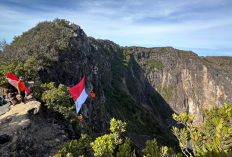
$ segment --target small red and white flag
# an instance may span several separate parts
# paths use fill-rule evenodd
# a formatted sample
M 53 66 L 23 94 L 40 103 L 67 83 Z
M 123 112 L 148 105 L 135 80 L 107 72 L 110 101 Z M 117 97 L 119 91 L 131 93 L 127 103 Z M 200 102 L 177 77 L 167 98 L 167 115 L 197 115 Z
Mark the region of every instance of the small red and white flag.
M 19 80 L 17 77 L 10 73 L 8 73 L 6 78 L 11 85 L 13 85 L 17 90 L 17 83 Z M 30 93 L 30 91 L 26 88 L 25 87 L 25 92 L 28 93 Z
M 74 100 L 75 100 L 76 109 L 77 113 L 78 113 L 83 103 L 84 103 L 88 96 L 85 90 L 85 75 L 80 82 L 75 86 L 70 88 L 70 92 L 69 90 L 70 95 L 72 95 Z

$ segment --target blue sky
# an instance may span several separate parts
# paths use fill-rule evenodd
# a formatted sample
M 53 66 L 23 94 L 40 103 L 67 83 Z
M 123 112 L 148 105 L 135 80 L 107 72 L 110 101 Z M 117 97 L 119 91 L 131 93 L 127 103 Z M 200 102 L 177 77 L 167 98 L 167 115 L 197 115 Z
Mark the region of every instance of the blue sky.
M 232 0 L 0 0 L 0 40 L 6 39 L 9 44 L 12 41 L 14 36 L 20 35 L 36 25 L 40 21 L 51 21 L 56 18 L 65 19 L 73 23 L 80 25 L 87 35 L 95 38 L 108 39 L 122 46 L 137 46 L 150 47 L 171 46 L 178 49 L 187 50 L 191 50 L 201 56 L 232 56 Z

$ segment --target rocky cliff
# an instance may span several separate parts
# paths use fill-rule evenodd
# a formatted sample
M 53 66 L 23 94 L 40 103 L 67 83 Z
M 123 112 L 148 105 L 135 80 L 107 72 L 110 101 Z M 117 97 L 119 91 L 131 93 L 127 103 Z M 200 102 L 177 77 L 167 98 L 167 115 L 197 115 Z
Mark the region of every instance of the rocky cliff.
M 204 118 L 202 115 L 202 110 L 207 109 L 211 109 L 214 105 L 221 107 L 223 103 L 227 101 L 231 103 L 231 68 L 232 57 L 199 57 L 194 53 L 190 51 L 183 51 L 175 49 L 171 47 L 159 48 L 150 48 L 132 47 L 133 53 L 136 57 L 136 61 L 144 71 L 144 74 L 148 81 L 155 90 L 159 92 L 172 109 L 177 113 L 189 112 L 195 115 L 195 123 L 198 124 L 204 122 Z

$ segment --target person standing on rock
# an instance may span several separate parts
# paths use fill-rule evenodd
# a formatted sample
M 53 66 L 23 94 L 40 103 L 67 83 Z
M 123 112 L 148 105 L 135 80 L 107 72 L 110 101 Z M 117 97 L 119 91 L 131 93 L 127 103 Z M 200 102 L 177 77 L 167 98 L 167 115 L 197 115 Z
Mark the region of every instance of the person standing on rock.
M 25 85 L 23 79 L 22 75 L 21 77 L 20 75 L 19 80 L 17 83 L 17 86 L 18 92 L 21 96 L 21 104 L 23 102 L 25 104 L 24 100 L 25 96 Z

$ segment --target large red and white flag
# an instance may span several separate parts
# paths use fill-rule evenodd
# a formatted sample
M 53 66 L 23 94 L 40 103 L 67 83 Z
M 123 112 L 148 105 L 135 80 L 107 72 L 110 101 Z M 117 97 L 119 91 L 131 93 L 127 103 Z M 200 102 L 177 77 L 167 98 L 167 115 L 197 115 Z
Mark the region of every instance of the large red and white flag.
M 88 96 L 85 90 L 85 75 L 80 82 L 75 86 L 70 88 L 70 92 L 69 90 L 70 95 L 72 95 L 74 100 L 75 100 L 76 109 L 77 113 L 78 113 L 83 103 L 84 103 Z
M 17 83 L 19 80 L 17 77 L 10 73 L 8 73 L 6 78 L 11 85 L 13 85 L 17 90 Z M 25 92 L 27 93 L 31 92 L 26 88 L 25 87 Z

